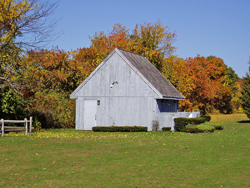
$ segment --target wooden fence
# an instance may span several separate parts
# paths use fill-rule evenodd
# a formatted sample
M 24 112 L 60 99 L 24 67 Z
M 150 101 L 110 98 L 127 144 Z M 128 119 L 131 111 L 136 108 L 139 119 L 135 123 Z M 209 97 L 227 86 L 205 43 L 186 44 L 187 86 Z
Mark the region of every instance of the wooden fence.
M 175 127 L 174 119 L 176 118 L 183 117 L 190 118 L 194 118 L 199 117 L 200 113 L 199 111 L 195 112 L 191 111 L 193 112 L 166 112 L 156 113 L 156 120 L 160 121 L 159 122 L 159 127 L 158 127 L 160 131 L 163 127 L 171 127 L 171 130 L 174 131 Z
M 1 133 L 1 137 L 5 136 L 4 135 L 5 130 L 6 132 L 9 131 L 9 132 L 14 131 L 12 132 L 17 131 L 25 131 L 25 135 L 29 134 L 28 133 L 28 129 L 29 131 L 30 136 L 33 128 L 34 130 L 34 127 L 32 127 L 32 118 L 31 116 L 29 120 L 26 119 L 28 118 L 26 118 L 23 120 L 7 120 L 1 119 L 0 123 L 1 127 L 0 126 Z M 18 126 L 20 127 L 16 126 L 18 127 L 10 126 L 5 126 L 5 124 L 19 124 L 22 123 L 24 124 L 24 127 Z M 28 128 L 28 124 L 29 122 L 29 126 Z

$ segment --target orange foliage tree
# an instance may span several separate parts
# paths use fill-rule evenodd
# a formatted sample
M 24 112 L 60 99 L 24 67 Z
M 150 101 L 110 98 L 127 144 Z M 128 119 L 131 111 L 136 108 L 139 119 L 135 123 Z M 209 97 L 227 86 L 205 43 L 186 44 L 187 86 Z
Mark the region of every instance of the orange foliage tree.
M 69 96 L 78 85 L 93 71 L 96 66 L 96 62 L 98 55 L 96 48 L 91 47 L 89 48 L 84 48 L 69 52 L 66 52 L 57 48 L 49 50 L 29 51 L 22 59 L 22 84 L 27 86 L 23 91 L 24 97 L 31 102 L 32 105 L 28 106 L 29 111 L 34 115 L 38 117 L 39 120 L 45 128 L 58 127 L 74 127 L 74 120 L 75 102 L 69 99 Z
M 210 113 L 216 111 L 223 113 L 232 113 L 232 94 L 233 84 L 229 85 L 230 81 L 233 80 L 228 78 L 228 74 L 227 72 L 229 68 L 225 65 L 222 59 L 212 56 L 206 58 L 202 56 L 198 55 L 194 58 L 187 58 L 184 62 L 184 60 L 173 56 L 165 59 L 165 70 L 164 74 L 175 86 L 185 97 L 185 101 L 180 101 L 180 110 L 200 110 L 202 114 Z M 235 74 L 234 72 L 231 74 Z
M 69 95 L 76 86 L 77 82 L 75 78 L 75 68 L 70 58 L 70 53 L 65 51 L 55 48 L 51 50 L 29 51 L 22 59 L 22 84 L 27 86 L 23 91 L 25 99 L 29 101 L 31 105 L 27 106 L 27 107 L 31 114 L 38 118 L 38 121 L 41 122 L 44 128 L 59 127 L 70 127 L 74 126 L 74 114 L 75 106 L 74 102 L 69 100 Z
M 135 28 L 132 32 L 132 34 L 129 33 L 129 29 L 126 29 L 126 27 L 120 24 L 115 24 L 112 31 L 108 34 L 101 32 L 90 39 L 92 40 L 91 48 L 95 48 L 96 54 L 96 58 L 93 63 L 95 67 L 116 47 L 129 51 L 140 54 L 146 57 L 151 62 L 161 71 L 163 67 L 163 58 L 171 55 L 177 49 L 172 44 L 174 41 L 176 36 L 175 32 L 171 33 L 169 27 L 165 26 L 159 21 L 155 23 L 149 23 L 145 22 L 144 24 L 139 25 L 137 24 Z
M 187 96 L 189 94 L 193 91 L 194 87 L 194 84 L 192 79 L 187 73 L 188 68 L 185 60 L 176 56 L 171 56 L 169 57 L 164 59 L 164 65 L 162 73 L 180 92 L 181 93 L 185 96 L 185 100 L 180 102 L 180 110 L 182 111 L 184 110 L 189 111 L 194 110 L 198 110 L 198 108 L 194 106 L 193 105 L 193 104 Z

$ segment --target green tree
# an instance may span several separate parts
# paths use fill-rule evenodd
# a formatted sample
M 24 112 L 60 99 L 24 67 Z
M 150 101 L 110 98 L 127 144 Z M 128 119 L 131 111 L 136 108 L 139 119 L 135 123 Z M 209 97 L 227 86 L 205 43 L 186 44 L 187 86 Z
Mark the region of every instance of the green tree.
M 248 118 L 250 119 L 250 75 L 247 73 L 246 77 L 243 77 L 243 84 L 241 88 L 241 92 L 242 96 L 240 97 L 241 99 L 241 104 L 244 111 Z
M 29 112 L 26 110 L 25 109 L 26 104 L 27 106 L 27 101 L 24 100 L 21 96 L 16 94 L 12 89 L 6 88 L 4 89 L 6 90 L 1 90 L 0 99 L 0 117 L 6 119 L 23 119 L 28 116 L 29 116 Z
M 13 91 L 19 94 L 22 94 L 20 88 L 21 90 L 19 83 L 18 85 L 17 81 L 19 78 L 18 72 L 20 71 L 20 66 L 19 64 L 20 60 L 19 56 L 21 52 L 21 49 L 13 44 L 14 43 L 12 43 L 7 46 L 1 51 L 0 52 L 0 89 L 6 90 L 5 89 L 6 87 L 9 88 L 13 89 Z

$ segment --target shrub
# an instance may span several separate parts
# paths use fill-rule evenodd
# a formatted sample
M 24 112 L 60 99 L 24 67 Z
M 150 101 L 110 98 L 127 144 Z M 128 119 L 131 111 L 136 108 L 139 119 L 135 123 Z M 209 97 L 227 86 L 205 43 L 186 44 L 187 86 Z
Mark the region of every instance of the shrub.
M 176 118 L 174 119 L 175 125 L 175 130 L 178 131 L 182 131 L 188 123 L 187 120 L 189 118 Z
M 202 132 L 214 132 L 215 128 L 215 127 L 210 125 L 204 124 L 199 124 L 201 125 L 197 125 L 197 128 Z
M 222 124 L 210 122 L 206 122 L 205 125 L 207 125 L 214 126 L 216 130 L 223 130 L 224 128 L 224 126 Z
M 186 125 L 191 124 L 193 124 L 197 125 L 205 122 L 205 118 L 201 117 L 197 118 L 176 118 L 174 119 L 175 125 L 175 129 L 176 131 L 185 132 L 186 130 Z
M 211 116 L 207 115 L 201 115 L 200 117 L 207 119 L 206 120 L 206 122 L 210 122 L 211 118 Z
M 189 118 L 193 125 L 194 124 L 198 125 L 205 122 L 207 120 L 204 118 L 200 117 L 198 118 Z
M 42 127 L 41 126 L 41 121 L 40 123 L 36 117 L 35 116 L 33 123 L 34 131 L 40 131 Z
M 186 126 L 186 132 L 195 133 L 201 132 L 200 131 L 197 127 L 197 125 L 190 124 Z
M 147 127 L 137 126 L 108 126 L 110 127 L 102 126 L 95 126 L 97 127 L 92 127 L 92 130 L 95 132 L 147 132 Z
M 75 111 L 75 101 L 69 99 L 68 95 L 51 90 L 49 91 L 46 90 L 37 92 L 36 93 L 33 97 L 28 100 L 32 104 L 29 110 L 32 117 L 37 118 L 37 119 L 41 124 L 41 128 L 49 129 L 50 128 L 73 128 L 75 125 L 75 119 L 74 115 Z
M 169 131 L 170 132 L 171 131 L 171 127 L 164 127 L 163 126 L 162 131 Z

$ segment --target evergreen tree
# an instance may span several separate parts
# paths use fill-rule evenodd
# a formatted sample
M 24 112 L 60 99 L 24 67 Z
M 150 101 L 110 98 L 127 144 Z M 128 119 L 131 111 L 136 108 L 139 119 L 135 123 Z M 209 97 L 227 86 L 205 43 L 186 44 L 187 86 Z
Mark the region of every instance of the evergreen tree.
M 241 91 L 242 96 L 241 97 L 241 104 L 244 111 L 249 119 L 250 119 L 250 75 L 247 73 L 246 77 L 243 77 L 243 83 Z

